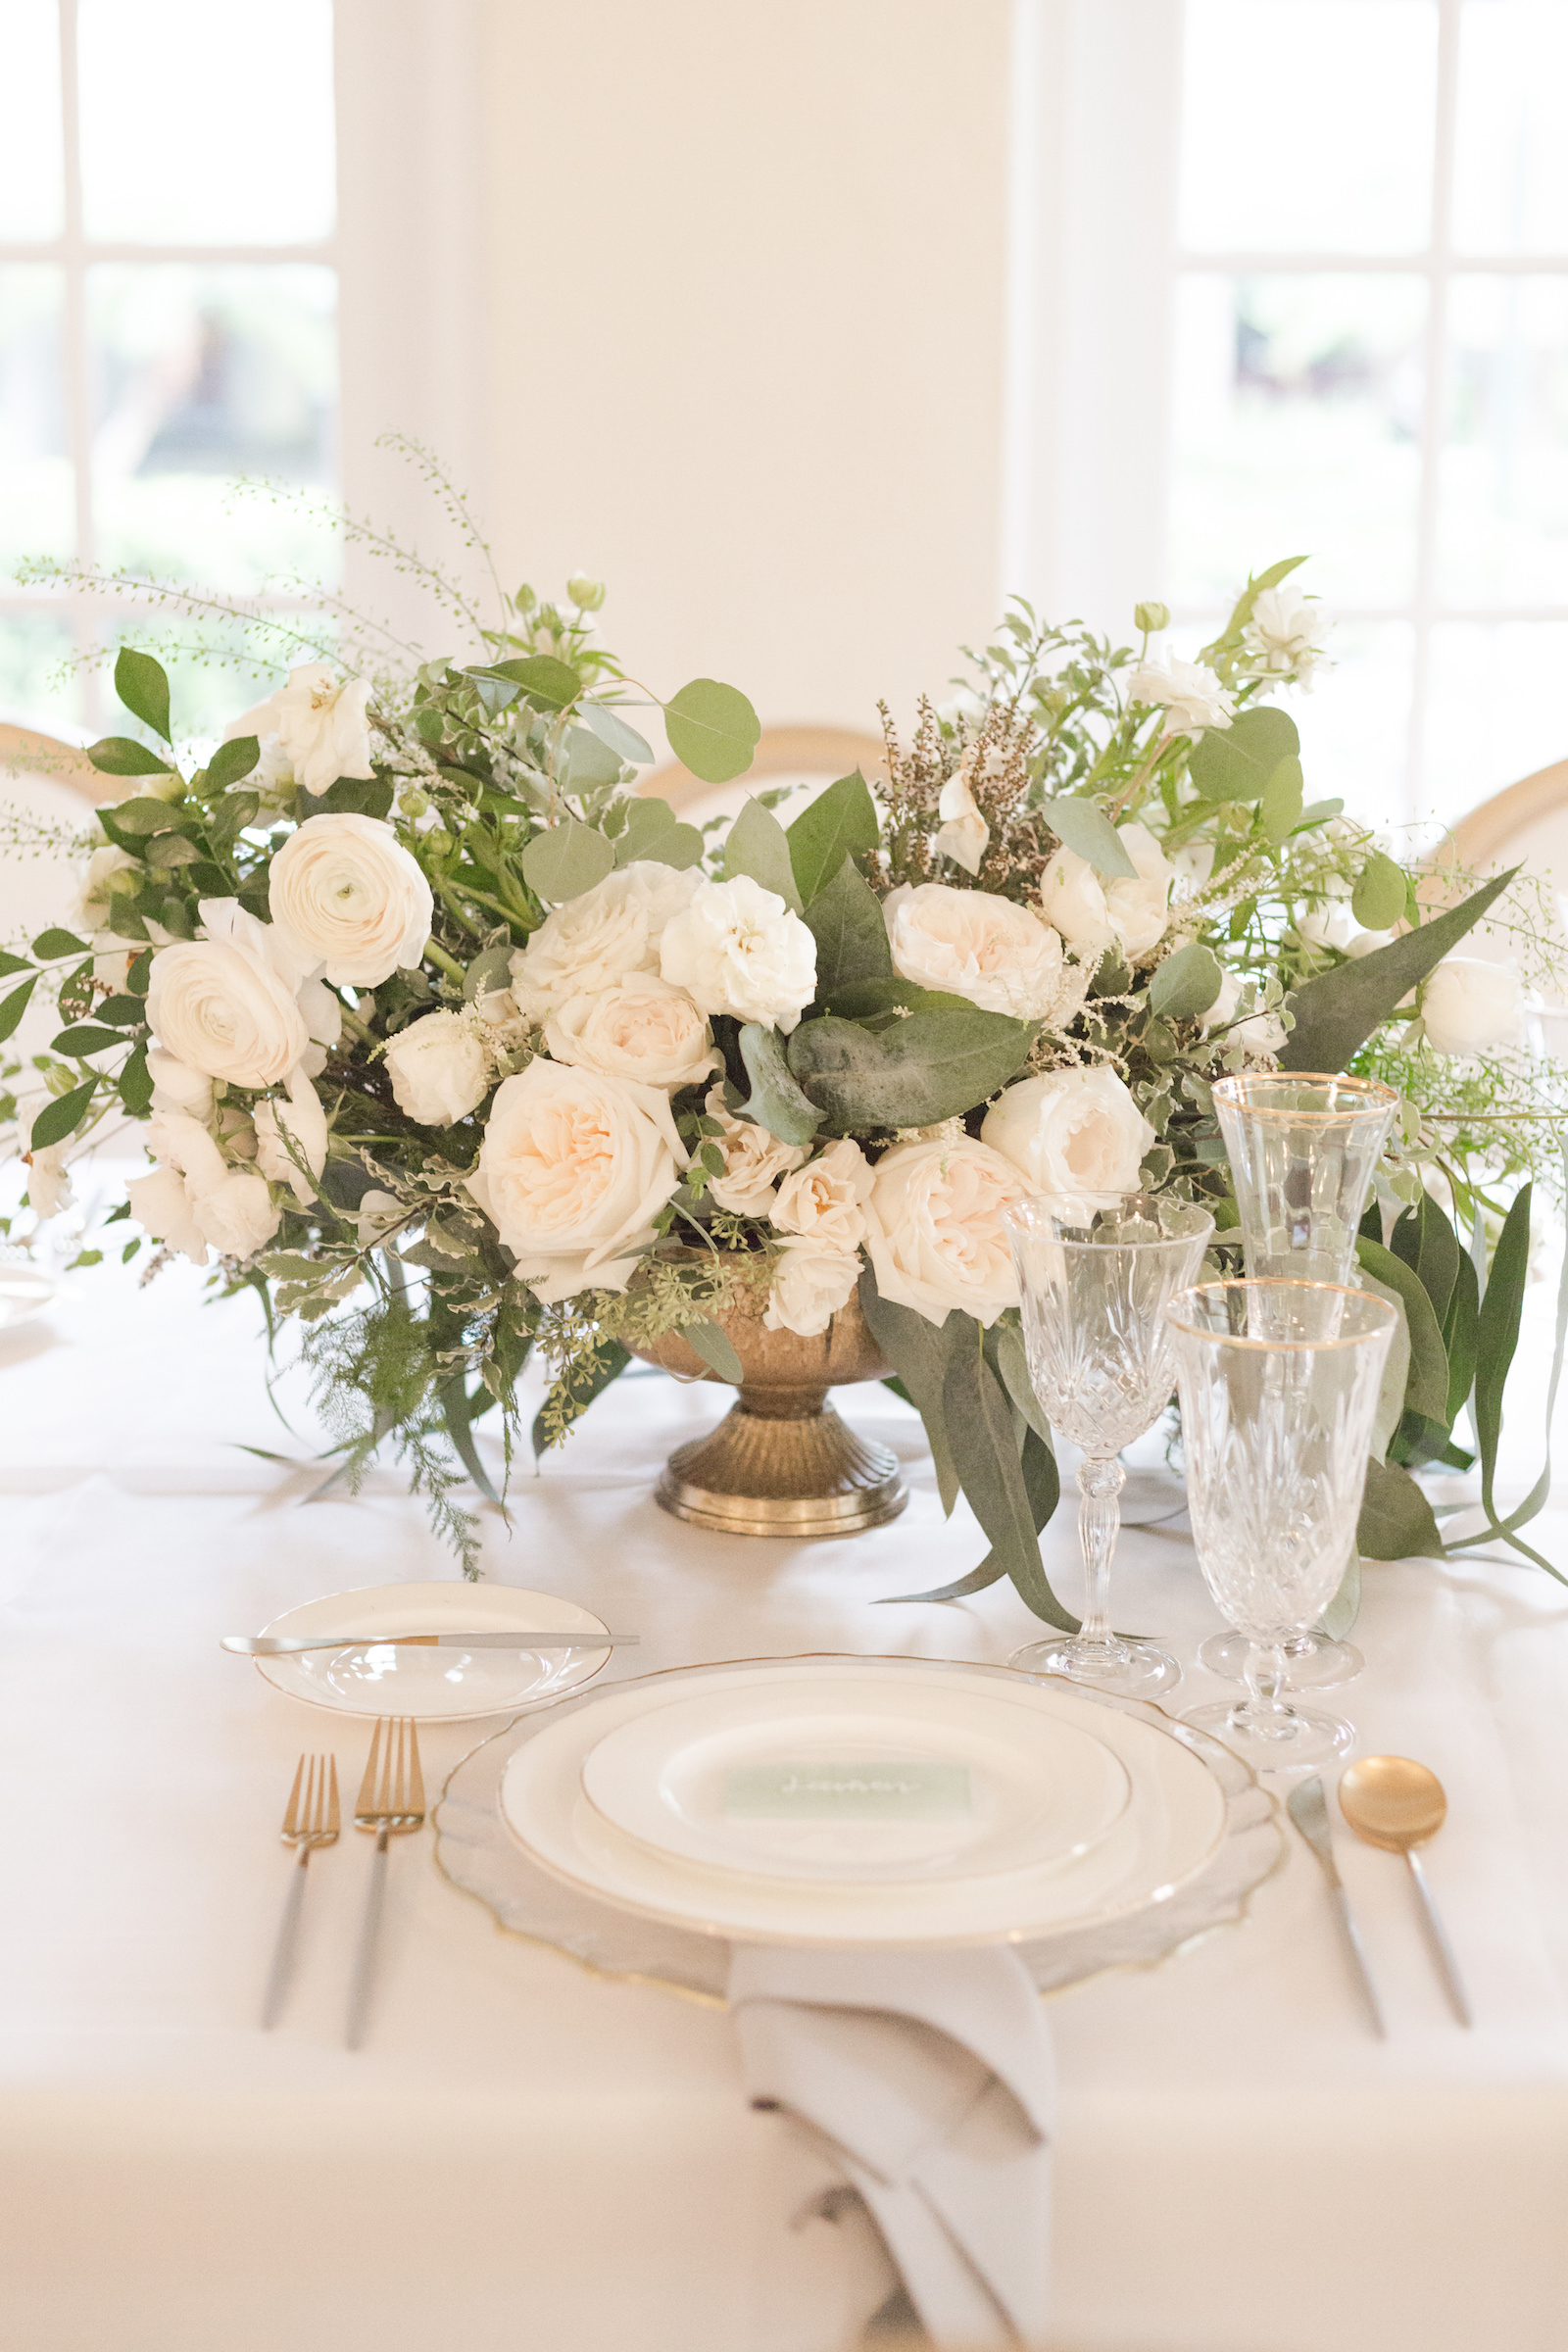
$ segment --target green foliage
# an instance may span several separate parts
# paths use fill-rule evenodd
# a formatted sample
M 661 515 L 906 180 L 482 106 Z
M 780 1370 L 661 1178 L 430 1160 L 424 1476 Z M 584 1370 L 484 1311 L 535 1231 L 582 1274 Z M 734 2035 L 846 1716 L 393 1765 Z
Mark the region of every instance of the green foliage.
M 1283 1069 L 1343 1072 L 1412 988 L 1417 987 L 1505 891 L 1518 869 L 1511 869 L 1471 893 L 1463 902 L 1382 948 L 1304 982 L 1287 1001 L 1296 1024 L 1279 1058 Z
M 157 755 L 136 740 L 122 737 L 105 737 L 88 748 L 87 759 L 101 772 L 117 776 L 148 776 L 172 772 L 172 761 Z
M 125 708 L 166 742 L 172 742 L 170 715 L 170 685 L 168 676 L 161 663 L 151 656 L 128 647 L 122 647 L 118 656 L 114 676 L 116 690 Z
M 800 903 L 808 907 L 851 857 L 871 857 L 879 847 L 880 835 L 875 808 L 865 781 L 858 768 L 829 786 L 798 816 L 788 829 L 788 850 Z
M 621 760 L 637 764 L 651 763 L 656 756 L 644 737 L 627 723 L 615 710 L 602 703 L 587 699 L 579 706 L 579 716 Z
M 666 734 L 672 754 L 695 775 L 711 785 L 732 781 L 750 767 L 761 726 L 750 702 L 734 688 L 710 679 L 696 679 L 681 689 L 663 708 Z
M 66 1141 L 81 1123 L 94 1098 L 98 1082 L 96 1078 L 91 1078 L 84 1083 L 54 1099 L 38 1112 L 32 1123 L 30 1145 L 35 1150 Z
M 787 836 L 775 817 L 753 798 L 748 797 L 730 827 L 723 847 L 722 869 L 725 879 L 746 876 L 784 901 L 785 906 L 798 914 L 801 910 L 801 895 L 796 883 Z
M 1195 1019 L 1209 1010 L 1219 997 L 1224 979 L 1223 967 L 1210 950 L 1195 940 L 1174 952 L 1155 968 L 1148 995 L 1152 1011 L 1168 1020 Z
M 1193 749 L 1189 770 L 1194 786 L 1203 800 L 1216 803 L 1261 801 L 1286 761 L 1296 761 L 1295 770 L 1285 769 L 1286 780 L 1300 788 L 1299 732 L 1288 713 L 1273 705 L 1256 705 L 1238 712 L 1228 729 L 1207 728 Z
M 206 767 L 206 787 L 209 792 L 226 791 L 252 773 L 260 760 L 260 742 L 255 735 L 234 737 L 220 744 Z
M 827 1017 L 803 1023 L 789 1040 L 788 1058 L 792 1074 L 820 1111 L 823 1125 L 832 1132 L 934 1126 L 982 1102 L 1024 1067 L 1035 1034 L 1031 1025 L 969 1007 L 961 1012 L 915 1012 L 877 1033 L 858 1023 Z
M 1384 853 L 1376 852 L 1369 859 L 1354 887 L 1351 906 L 1355 920 L 1366 930 L 1377 931 L 1391 928 L 1404 916 L 1406 907 L 1406 876 L 1402 867 Z
M 753 1092 L 745 1107 L 746 1114 L 787 1145 L 798 1146 L 808 1144 L 816 1134 L 819 1117 L 817 1108 L 797 1084 L 789 1068 L 784 1044 L 775 1030 L 751 1022 L 739 1030 L 739 1048 Z
M 816 988 L 818 1004 L 824 1004 L 856 986 L 892 978 L 892 956 L 882 905 L 847 855 L 830 882 L 816 891 L 805 909 L 805 918 L 816 942 Z
M 535 836 L 522 854 L 520 862 L 523 879 L 546 902 L 558 905 L 576 898 L 605 879 L 615 867 L 615 852 L 612 843 L 602 833 L 570 816 L 548 831 Z
M 683 869 L 700 863 L 703 854 L 703 838 L 696 827 L 678 821 L 673 808 L 661 798 L 631 798 L 625 805 L 625 821 L 620 832 L 613 837 L 615 862 L 621 865 L 644 859 Z
M 1063 844 L 1086 861 L 1104 880 L 1136 879 L 1137 870 L 1109 816 L 1091 799 L 1047 799 L 1042 805 L 1043 817 Z

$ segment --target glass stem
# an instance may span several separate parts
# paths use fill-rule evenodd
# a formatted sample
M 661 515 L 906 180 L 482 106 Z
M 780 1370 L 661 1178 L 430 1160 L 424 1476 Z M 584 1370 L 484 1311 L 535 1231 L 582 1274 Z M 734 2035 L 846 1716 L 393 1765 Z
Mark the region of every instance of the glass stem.
M 1260 1714 L 1282 1720 L 1293 1712 L 1281 1695 L 1286 1685 L 1289 1665 L 1287 1644 L 1284 1641 L 1266 1642 L 1253 1641 L 1249 1651 L 1246 1673 L 1246 1682 L 1253 1709 Z
M 1086 1579 L 1085 1610 L 1077 1642 L 1100 1650 L 1114 1647 L 1108 1622 L 1108 1597 L 1110 1566 L 1119 1528 L 1119 1496 L 1126 1475 L 1118 1459 L 1084 1460 L 1077 1471 L 1080 1498 L 1078 1525 Z

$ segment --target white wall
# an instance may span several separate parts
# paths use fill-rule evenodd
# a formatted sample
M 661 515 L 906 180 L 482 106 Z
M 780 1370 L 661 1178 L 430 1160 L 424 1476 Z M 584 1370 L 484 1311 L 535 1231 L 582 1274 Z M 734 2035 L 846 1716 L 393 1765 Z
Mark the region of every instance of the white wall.
M 605 0 L 566 10 L 549 0 L 483 0 L 481 14 L 488 333 L 482 498 L 508 575 L 554 591 L 577 567 L 609 579 L 606 637 L 662 693 L 701 670 L 728 678 L 751 694 L 764 719 L 874 725 L 879 693 L 906 717 L 918 688 L 944 689 L 958 640 L 983 635 L 998 616 L 1009 0 Z

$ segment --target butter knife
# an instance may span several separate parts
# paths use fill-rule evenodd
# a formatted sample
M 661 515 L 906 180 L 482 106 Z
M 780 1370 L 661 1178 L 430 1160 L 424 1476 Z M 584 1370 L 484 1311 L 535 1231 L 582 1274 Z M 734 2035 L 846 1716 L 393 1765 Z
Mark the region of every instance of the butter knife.
M 486 1649 L 524 1651 L 572 1648 L 595 1649 L 638 1644 L 641 1637 L 608 1633 L 487 1630 L 459 1633 L 395 1635 L 375 1634 L 341 1634 L 304 1638 L 228 1636 L 221 1639 L 221 1647 L 230 1652 L 254 1656 L 282 1656 L 306 1652 L 367 1646 L 436 1646 L 469 1650 Z
M 1324 1787 L 1321 1778 L 1315 1775 L 1293 1788 L 1286 1804 L 1293 1821 L 1321 1863 L 1335 1900 L 1346 1938 L 1375 2030 L 1381 2038 L 1388 2038 L 1388 2031 L 1358 1930 L 1335 1861 Z

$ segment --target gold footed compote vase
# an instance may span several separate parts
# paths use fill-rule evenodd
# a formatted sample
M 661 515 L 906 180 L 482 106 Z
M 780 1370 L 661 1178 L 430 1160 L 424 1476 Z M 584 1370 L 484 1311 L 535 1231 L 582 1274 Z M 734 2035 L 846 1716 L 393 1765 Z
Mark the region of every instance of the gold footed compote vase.
M 669 1457 L 655 1494 L 660 1506 L 685 1522 L 726 1533 L 812 1541 L 852 1535 L 887 1523 L 903 1512 L 908 1497 L 891 1449 L 858 1436 L 826 1400 L 830 1388 L 886 1377 L 891 1369 L 877 1348 L 855 1298 L 834 1315 L 826 1332 L 811 1338 L 764 1327 L 765 1295 L 717 1318 L 742 1366 L 737 1401 L 712 1433 L 678 1447 Z M 636 1355 L 682 1378 L 719 1382 L 720 1378 L 677 1333 L 634 1348 Z

